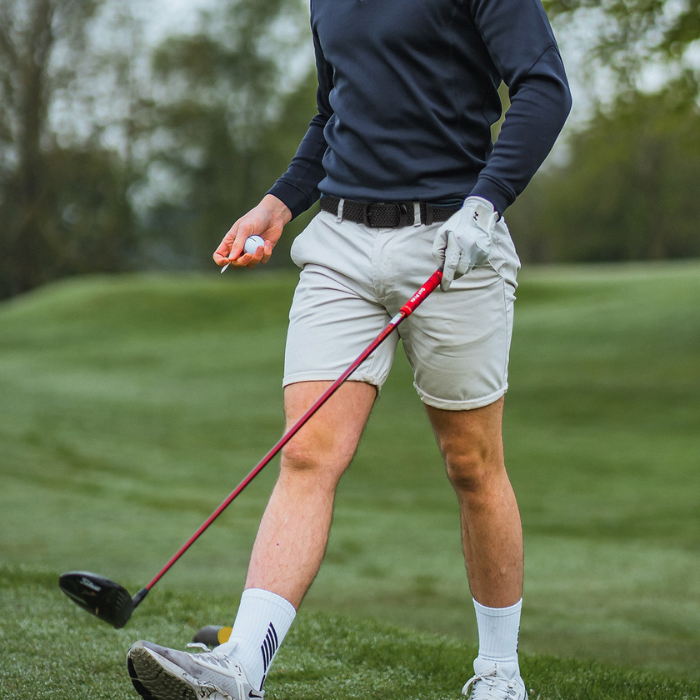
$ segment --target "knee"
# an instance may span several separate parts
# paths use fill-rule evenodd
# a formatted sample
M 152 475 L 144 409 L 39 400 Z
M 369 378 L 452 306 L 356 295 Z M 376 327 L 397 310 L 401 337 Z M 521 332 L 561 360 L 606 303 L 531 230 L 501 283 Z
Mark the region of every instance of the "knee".
M 487 492 L 491 487 L 495 478 L 500 477 L 504 469 L 500 459 L 483 446 L 477 444 L 459 449 L 448 450 L 443 453 L 448 478 L 452 486 L 458 495 L 463 495 L 469 498 L 478 496 Z
M 317 471 L 321 465 L 321 460 L 319 451 L 306 441 L 296 438 L 283 448 L 281 456 L 281 467 L 292 472 L 310 472 Z
M 292 477 L 309 477 L 320 484 L 336 485 L 347 465 L 346 461 L 336 451 L 324 449 L 316 440 L 305 439 L 301 436 L 297 436 L 285 446 L 282 452 L 280 469 L 282 474 Z

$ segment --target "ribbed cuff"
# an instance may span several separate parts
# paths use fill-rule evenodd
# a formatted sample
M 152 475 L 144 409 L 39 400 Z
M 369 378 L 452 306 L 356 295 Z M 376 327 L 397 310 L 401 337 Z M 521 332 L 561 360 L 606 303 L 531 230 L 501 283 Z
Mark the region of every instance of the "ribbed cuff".
M 310 201 L 308 196 L 303 192 L 292 185 L 278 180 L 268 192 L 267 194 L 271 194 L 281 200 L 291 211 L 293 219 L 311 207 L 315 200 Z
M 496 212 L 502 217 L 507 208 L 512 204 L 515 199 L 513 195 L 496 182 L 487 177 L 480 177 L 469 196 L 478 196 L 483 198 L 492 203 Z

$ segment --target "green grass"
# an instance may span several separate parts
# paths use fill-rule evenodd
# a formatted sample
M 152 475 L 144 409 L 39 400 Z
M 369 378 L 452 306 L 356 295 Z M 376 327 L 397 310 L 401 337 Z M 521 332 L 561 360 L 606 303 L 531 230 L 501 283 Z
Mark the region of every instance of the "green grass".
M 80 697 L 95 700 L 125 700 L 137 698 L 126 675 L 125 651 L 135 638 L 151 638 L 173 647 L 183 647 L 197 628 L 197 620 L 212 614 L 223 615 L 236 603 L 235 597 L 218 595 L 207 599 L 195 594 L 169 591 L 152 600 L 131 621 L 128 628 L 117 631 L 67 606 L 51 575 L 16 569 L 0 569 L 0 604 L 3 610 L 3 662 L 0 666 L 0 697 L 40 700 L 73 700 Z M 266 696 L 272 700 L 351 700 L 357 698 L 436 700 L 456 699 L 467 677 L 475 648 L 451 638 L 394 627 L 368 619 L 301 612 L 276 660 L 266 684 Z M 700 698 L 700 684 L 639 671 L 551 657 L 524 655 L 520 664 L 527 681 L 531 700 L 603 700 L 623 698 L 633 700 L 688 700 Z
M 53 599 L 56 574 L 71 569 L 93 570 L 123 582 L 132 592 L 143 586 L 271 446 L 282 429 L 280 380 L 286 321 L 295 275 L 246 274 L 238 276 L 137 276 L 70 280 L 0 306 L 0 565 L 4 566 L 0 593 L 21 607 L 0 605 L 0 638 L 9 650 L 15 629 L 33 629 L 35 649 L 71 648 L 61 631 L 78 630 L 90 667 L 66 651 L 64 684 L 98 678 L 85 669 L 99 664 L 107 678 L 123 684 L 123 672 L 99 646 L 108 639 L 120 664 L 128 642 L 141 636 L 183 644 L 183 627 L 232 620 L 255 530 L 275 476 L 271 465 L 154 590 L 125 631 L 117 633 L 91 620 L 66 599 Z M 600 661 L 691 679 L 688 689 L 664 697 L 698 696 L 700 643 L 700 264 L 539 269 L 521 275 L 505 422 L 507 459 L 522 511 L 526 542 L 526 595 L 520 648 L 526 653 L 578 658 L 580 663 L 550 660 L 536 655 L 528 660 L 543 697 L 658 697 L 635 694 L 646 676 L 598 667 Z M 298 634 L 330 625 L 328 615 L 344 615 L 343 626 L 368 636 L 408 637 L 414 644 L 468 650 L 476 635 L 460 550 L 456 507 L 404 359 L 400 356 L 369 424 L 355 462 L 341 484 L 326 562 L 306 601 Z M 291 687 L 269 684 L 272 697 L 311 697 L 329 688 L 297 673 Z M 345 668 L 348 695 L 371 692 L 376 683 L 365 662 Z M 609 694 L 579 695 L 607 674 L 630 687 Z M 396 682 L 382 697 L 418 697 L 415 688 L 404 694 L 399 676 L 383 669 Z M 460 660 L 458 683 L 426 697 L 451 697 L 465 674 Z M 37 623 L 53 631 L 45 642 Z M 347 648 L 331 633 L 328 644 Z M 314 664 L 342 663 L 322 657 Z M 41 697 L 20 692 L 9 697 Z

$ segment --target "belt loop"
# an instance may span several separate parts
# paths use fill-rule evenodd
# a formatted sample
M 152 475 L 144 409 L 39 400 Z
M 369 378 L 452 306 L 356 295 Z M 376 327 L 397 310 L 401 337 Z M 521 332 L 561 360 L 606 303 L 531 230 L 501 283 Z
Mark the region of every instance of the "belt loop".
M 413 202 L 414 216 L 414 227 L 418 227 L 422 224 L 421 215 L 421 210 L 420 203 L 416 201 Z
M 345 199 L 341 198 L 338 203 L 337 213 L 336 218 L 336 223 L 339 224 L 341 223 L 343 219 L 343 215 Z
M 433 210 L 433 206 L 427 202 L 426 207 L 426 216 L 425 223 L 428 227 L 429 226 L 433 224 L 433 217 L 434 213 Z

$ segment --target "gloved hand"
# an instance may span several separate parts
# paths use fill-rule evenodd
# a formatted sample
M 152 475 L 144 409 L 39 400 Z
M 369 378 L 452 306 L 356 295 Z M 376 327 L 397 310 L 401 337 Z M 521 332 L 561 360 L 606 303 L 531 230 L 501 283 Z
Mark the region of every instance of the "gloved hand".
M 447 291 L 453 281 L 476 267 L 483 265 L 487 262 L 492 243 L 492 235 L 498 216 L 490 202 L 478 196 L 471 196 L 466 199 L 462 208 L 451 217 L 438 229 L 432 250 L 433 256 L 438 264 L 444 265 L 441 287 L 442 291 Z

